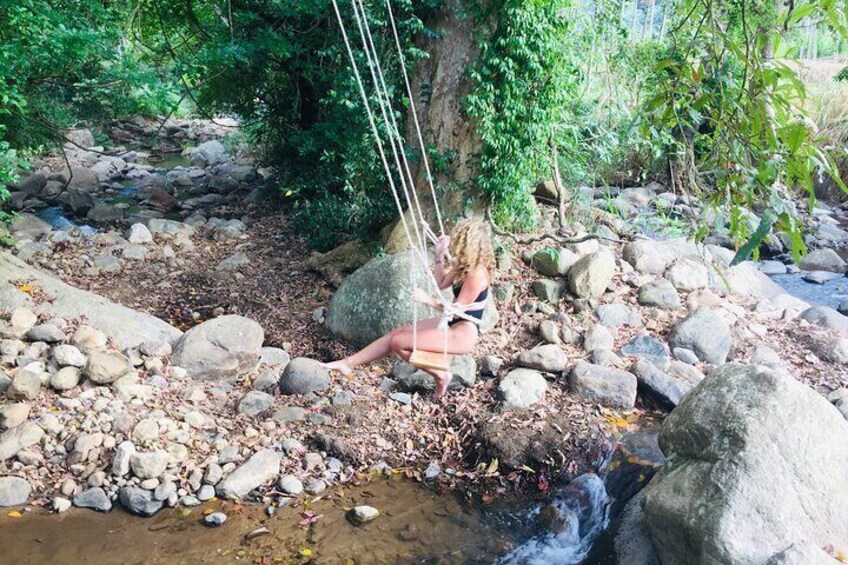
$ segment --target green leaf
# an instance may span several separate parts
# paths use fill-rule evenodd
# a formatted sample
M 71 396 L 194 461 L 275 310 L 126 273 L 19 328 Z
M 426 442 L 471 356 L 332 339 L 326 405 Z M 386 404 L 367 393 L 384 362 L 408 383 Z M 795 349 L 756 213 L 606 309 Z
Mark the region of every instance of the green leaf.
M 729 266 L 735 266 L 747 260 L 758 248 L 768 235 L 776 219 L 775 215 L 770 211 L 766 211 L 763 215 L 758 227 L 745 244 L 741 246 L 732 260 Z

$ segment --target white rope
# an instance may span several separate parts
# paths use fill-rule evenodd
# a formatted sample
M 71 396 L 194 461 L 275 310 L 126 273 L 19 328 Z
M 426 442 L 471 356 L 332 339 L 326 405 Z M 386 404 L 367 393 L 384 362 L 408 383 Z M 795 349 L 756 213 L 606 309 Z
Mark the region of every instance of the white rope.
M 428 182 L 441 235 L 445 235 L 444 227 L 440 211 L 427 155 L 419 122 L 405 63 L 403 52 L 395 22 L 390 0 L 386 0 L 386 4 L 388 12 L 388 18 L 392 28 L 405 85 L 419 145 L 426 172 L 426 178 Z

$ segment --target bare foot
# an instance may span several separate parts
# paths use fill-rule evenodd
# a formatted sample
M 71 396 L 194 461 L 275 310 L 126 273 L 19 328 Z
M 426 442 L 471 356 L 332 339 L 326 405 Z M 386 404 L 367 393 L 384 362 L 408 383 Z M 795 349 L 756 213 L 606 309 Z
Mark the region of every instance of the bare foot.
M 333 361 L 335 362 L 325 363 L 321 363 L 320 366 L 330 371 L 336 371 L 347 377 L 353 373 L 353 369 L 343 360 Z
M 440 372 L 434 376 L 435 380 L 435 388 L 433 396 L 433 400 L 438 400 L 444 396 L 449 387 L 452 380 L 452 374 L 447 372 Z

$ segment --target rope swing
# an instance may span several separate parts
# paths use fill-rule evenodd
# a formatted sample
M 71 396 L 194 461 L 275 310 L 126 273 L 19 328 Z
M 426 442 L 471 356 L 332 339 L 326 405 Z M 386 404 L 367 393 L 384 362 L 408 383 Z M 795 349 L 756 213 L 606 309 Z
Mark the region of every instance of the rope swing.
M 478 324 L 479 320 L 467 315 L 465 311 L 485 307 L 485 302 L 462 306 L 445 299 L 433 274 L 429 268 L 427 241 L 436 245 L 438 237 L 427 222 L 415 186 L 414 180 L 404 147 L 404 139 L 401 135 L 371 31 L 363 0 L 351 0 L 355 20 L 372 83 L 377 106 L 399 182 L 395 183 L 395 178 L 373 110 L 336 0 L 331 0 L 367 117 L 400 219 L 409 249 L 426 274 L 427 282 L 440 302 L 442 313 L 438 326 L 444 333 L 444 346 L 441 354 L 417 350 L 417 308 L 413 308 L 413 350 L 410 363 L 420 368 L 446 371 L 450 371 L 450 360 L 447 351 L 448 323 L 454 316 Z M 410 84 L 398 32 L 390 2 L 386 0 L 386 6 L 417 137 L 440 234 L 445 235 L 443 223 Z M 416 286 L 414 269 L 410 269 L 410 281 L 412 287 Z M 404 201 L 411 215 L 411 222 L 407 221 L 404 211 Z M 403 203 L 400 196 L 403 192 Z

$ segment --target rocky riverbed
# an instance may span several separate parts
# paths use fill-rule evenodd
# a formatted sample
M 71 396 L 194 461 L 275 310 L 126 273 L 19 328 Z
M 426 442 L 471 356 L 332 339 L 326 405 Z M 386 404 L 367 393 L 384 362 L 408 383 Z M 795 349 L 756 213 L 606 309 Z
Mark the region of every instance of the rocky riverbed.
M 582 192 L 587 203 L 577 235 L 594 231 L 600 238 L 574 243 L 511 243 L 499 253 L 497 282 L 479 352 L 454 360 L 455 388 L 442 405 L 428 400 L 433 380 L 403 364 L 369 366 L 350 379 L 326 373 L 313 359 L 329 359 L 349 349 L 339 335 L 354 343 L 366 341 L 384 324 L 397 325 L 410 319 L 408 257 L 404 253 L 371 259 L 374 248 L 356 241 L 325 255 L 309 255 L 305 242 L 289 229 L 284 213 L 262 200 L 263 178 L 274 177 L 247 157 L 229 154 L 215 126 L 198 122 L 155 127 L 142 121 L 116 125 L 112 140 L 137 147 L 91 147 L 95 139 L 79 131 L 68 150 L 73 177 L 63 176 L 64 161 L 50 159 L 15 187 L 13 203 L 32 212 L 61 205 L 68 222 L 57 226 L 25 211 L 10 226 L 15 246 L 0 255 L 0 310 L 4 311 L 0 345 L 0 472 L 0 503 L 14 513 L 37 506 L 64 514 L 75 506 L 106 512 L 117 506 L 146 517 L 170 507 L 189 509 L 218 500 L 253 500 L 269 511 L 319 498 L 381 474 L 397 474 L 472 493 L 483 502 L 531 491 L 561 501 L 531 546 L 501 548 L 507 562 L 579 562 L 609 522 L 648 520 L 638 533 L 651 536 L 666 561 L 679 542 L 662 533 L 690 526 L 664 512 L 661 482 L 647 493 L 646 514 L 623 507 L 663 461 L 643 461 L 628 490 L 611 488 L 616 438 L 695 398 L 710 398 L 712 381 L 774 379 L 776 389 L 802 382 L 775 400 L 775 412 L 798 401 L 794 414 L 827 410 L 848 417 L 848 319 L 832 307 L 809 303 L 787 292 L 766 275 L 795 269 L 779 237 L 770 239 L 772 262 L 730 266 L 734 253 L 719 221 L 704 245 L 673 236 L 660 220 L 640 226 L 656 240 L 634 231 L 623 218 L 692 217 L 702 213 L 695 204 L 658 186 Z M 846 242 L 836 212 L 813 214 L 812 252 L 798 268 L 844 274 L 845 264 L 835 249 Z M 720 416 L 706 409 L 678 417 L 672 427 L 702 426 Z M 167 170 L 147 162 L 157 154 L 186 154 Z M 754 406 L 773 402 L 770 392 L 739 391 Z M 663 451 L 689 456 L 670 430 Z M 832 536 L 830 554 L 842 551 L 838 526 L 820 531 Z M 777 530 L 800 541 L 807 530 Z M 689 539 L 694 548 L 726 543 Z M 606 485 L 587 479 L 593 471 L 607 478 Z M 613 201 L 620 216 L 601 213 Z M 760 552 L 782 550 L 769 541 Z M 91 289 L 115 302 L 73 288 Z M 381 303 L 362 308 L 377 293 Z M 841 416 L 827 425 L 847 425 Z M 816 486 L 796 477 L 805 490 Z

